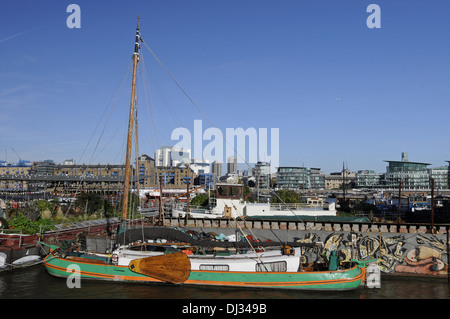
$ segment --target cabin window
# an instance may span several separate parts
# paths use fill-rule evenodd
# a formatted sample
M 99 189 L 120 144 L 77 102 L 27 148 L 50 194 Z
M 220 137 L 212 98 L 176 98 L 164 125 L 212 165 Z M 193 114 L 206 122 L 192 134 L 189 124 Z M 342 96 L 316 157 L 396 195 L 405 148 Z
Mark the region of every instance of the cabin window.
M 227 265 L 217 265 L 201 264 L 199 268 L 200 270 L 215 271 L 229 271 L 229 266 Z
M 259 272 L 286 272 L 287 270 L 287 265 L 286 261 L 282 261 L 278 262 L 274 262 L 258 263 L 256 265 L 256 271 Z

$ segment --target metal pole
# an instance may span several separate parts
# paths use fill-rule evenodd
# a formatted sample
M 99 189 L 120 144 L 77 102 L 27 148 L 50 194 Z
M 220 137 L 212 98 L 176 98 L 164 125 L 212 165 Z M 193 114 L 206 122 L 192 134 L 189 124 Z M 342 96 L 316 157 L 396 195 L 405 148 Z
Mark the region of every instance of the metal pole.
M 400 180 L 399 185 L 399 191 L 398 208 L 398 224 L 400 224 L 401 212 L 401 193 L 402 183 Z
M 431 178 L 431 212 L 431 233 L 434 234 L 434 209 L 434 178 Z
M 189 186 L 190 182 L 188 178 L 187 181 L 187 185 L 186 202 L 186 208 L 185 221 L 187 226 L 187 224 L 189 213 L 189 197 L 190 199 L 189 190 Z
M 447 247 L 447 274 L 448 284 L 450 284 L 450 271 L 449 273 L 450 261 L 449 244 L 449 228 L 447 225 L 446 229 L 447 237 L 446 249 Z
M 163 177 L 164 176 L 160 175 L 160 188 L 159 205 L 159 223 L 162 224 L 162 191 Z

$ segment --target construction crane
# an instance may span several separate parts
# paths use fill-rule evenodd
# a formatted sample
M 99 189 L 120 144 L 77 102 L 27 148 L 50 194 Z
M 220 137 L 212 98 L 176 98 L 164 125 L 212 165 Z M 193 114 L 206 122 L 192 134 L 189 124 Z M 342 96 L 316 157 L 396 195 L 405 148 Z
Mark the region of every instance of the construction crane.
M 30 161 L 24 160 L 22 160 L 21 156 L 16 152 L 14 148 L 11 148 L 12 151 L 19 157 L 18 166 L 19 166 L 23 165 L 22 166 L 26 165 L 26 163 L 30 163 Z
M 12 151 L 19 157 L 19 161 L 23 160 L 22 159 L 20 155 L 16 152 L 14 148 L 11 148 Z

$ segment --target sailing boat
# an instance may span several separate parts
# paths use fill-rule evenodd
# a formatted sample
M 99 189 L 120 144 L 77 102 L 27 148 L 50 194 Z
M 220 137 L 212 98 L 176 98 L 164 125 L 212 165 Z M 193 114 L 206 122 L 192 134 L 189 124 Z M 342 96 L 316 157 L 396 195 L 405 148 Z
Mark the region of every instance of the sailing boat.
M 343 290 L 356 289 L 366 281 L 366 264 L 376 260 L 355 261 L 339 264 L 336 254 L 332 255 L 330 264 L 323 268 L 314 268 L 301 264 L 301 246 L 314 244 L 297 243 L 253 242 L 223 242 L 193 241 L 191 237 L 177 230 L 160 227 L 142 229 L 147 238 L 166 238 L 162 244 L 157 243 L 134 245 L 132 240 L 124 245 L 116 248 L 111 254 L 82 251 L 77 247 L 67 242 L 62 242 L 60 246 L 50 245 L 51 253 L 44 259 L 44 264 L 49 274 L 59 277 L 69 277 L 73 275 L 73 270 L 78 269 L 79 276 L 83 279 L 92 279 L 122 282 L 183 284 L 188 285 L 236 286 L 241 287 L 326 290 Z M 139 59 L 140 41 L 139 23 L 138 21 L 133 57 L 133 75 L 128 132 L 122 219 L 118 238 L 132 238 L 131 230 L 126 230 L 128 194 L 130 178 L 131 150 L 134 115 L 136 70 Z M 261 253 L 255 249 L 255 245 L 269 248 Z M 217 247 L 224 249 L 230 254 L 221 254 Z
M 78 251 L 62 245 L 59 247 L 51 246 L 51 252 L 43 262 L 49 274 L 59 277 L 68 277 L 73 275 L 74 264 L 79 269 L 78 274 L 82 279 L 137 283 L 165 283 L 189 285 L 281 289 L 316 290 L 338 291 L 355 289 L 365 284 L 366 278 L 366 264 L 377 261 L 375 259 L 363 261 L 354 260 L 344 263 L 339 263 L 336 252 L 331 254 L 329 264 L 318 265 L 302 264 L 301 247 L 314 247 L 316 243 L 243 242 L 219 242 L 204 240 L 193 240 L 191 236 L 178 230 L 161 227 L 151 227 L 144 230 L 135 228 L 136 232 L 146 231 L 145 238 L 169 238 L 159 243 L 131 244 L 118 247 L 111 255 Z M 120 236 L 132 238 L 132 230 L 128 230 Z M 256 244 L 258 248 L 268 248 L 264 251 L 256 251 Z

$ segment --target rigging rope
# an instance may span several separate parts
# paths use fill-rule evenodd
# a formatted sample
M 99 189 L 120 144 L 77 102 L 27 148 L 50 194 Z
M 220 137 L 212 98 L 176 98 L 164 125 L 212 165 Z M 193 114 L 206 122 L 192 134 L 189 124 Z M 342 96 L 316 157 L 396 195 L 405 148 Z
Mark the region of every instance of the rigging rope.
M 90 139 L 86 145 L 84 150 L 79 159 L 78 162 L 81 163 L 82 159 L 90 144 L 99 126 L 107 112 L 112 102 L 113 104 L 108 117 L 104 125 L 100 136 L 97 142 L 90 158 L 89 162 L 92 162 L 93 159 L 106 128 L 107 124 L 111 117 L 112 112 L 115 108 L 118 98 L 124 86 L 126 78 L 130 71 L 132 64 L 131 61 L 127 67 L 126 71 L 123 75 L 122 80 L 118 85 L 119 90 L 115 90 L 119 93 L 116 96 L 112 95 L 109 102 L 106 106 L 104 111 L 97 124 L 97 125 L 91 135 Z M 76 197 L 80 192 L 81 186 L 82 188 L 82 183 L 79 183 L 75 190 L 74 197 Z M 71 201 L 66 212 L 64 215 L 65 217 L 69 213 L 71 208 L 75 201 Z
M 157 135 L 158 134 L 156 125 L 154 123 L 152 113 L 150 107 L 151 103 L 149 103 L 149 98 L 150 96 L 150 101 L 152 97 L 149 90 L 147 81 L 143 81 L 143 89 L 146 103 L 147 107 L 147 114 L 150 120 L 149 123 L 151 123 L 150 132 L 151 142 L 153 153 L 155 152 L 155 147 L 154 134 L 151 133 L 153 128 L 155 135 Z M 148 78 L 147 73 L 145 62 L 143 53 L 142 55 L 141 53 L 141 63 L 142 67 L 139 68 L 139 73 L 142 78 Z M 159 136 L 156 136 L 157 142 L 159 146 L 158 137 Z
M 145 43 L 141 36 L 141 41 L 147 49 L 166 72 L 176 85 L 189 100 L 205 118 L 214 128 L 218 128 L 214 124 L 200 108 L 195 102 L 183 88 L 169 71 L 166 67 L 156 55 L 150 47 Z M 223 137 L 224 141 L 235 151 L 237 156 L 241 158 L 246 165 L 251 169 L 250 164 L 246 161 L 245 157 L 242 157 L 234 146 L 234 145 L 229 142 L 225 137 Z M 305 224 L 305 227 L 309 227 L 306 223 L 288 207 L 288 210 L 301 222 Z M 282 198 L 274 191 L 271 189 L 273 193 L 282 203 L 286 204 Z
M 143 43 L 150 52 L 155 59 L 168 74 L 177 86 L 191 102 L 203 115 L 206 119 L 206 116 L 201 110 L 198 106 L 176 80 L 164 65 L 157 57 L 156 55 L 147 45 L 141 38 L 142 43 Z M 164 94 L 159 87 L 155 84 L 158 93 L 162 99 L 163 103 L 166 107 L 174 120 L 179 127 L 182 127 L 182 124 L 178 117 L 176 113 L 171 106 L 168 100 Z M 198 146 L 198 145 L 193 144 L 196 151 Z M 209 119 L 207 119 L 211 124 L 215 127 Z M 142 67 L 146 68 L 145 63 Z M 147 74 L 146 69 L 145 72 Z M 141 56 L 143 56 L 142 53 Z
M 100 119 L 89 140 L 81 156 L 80 157 L 78 162 L 81 163 L 81 160 L 97 130 L 111 103 L 114 99 L 114 95 L 113 95 L 110 100 L 105 109 Z M 89 161 L 91 161 L 96 151 L 100 141 L 102 137 L 106 127 L 107 122 L 108 123 L 111 116 L 112 112 L 116 105 L 119 94 L 117 94 L 112 108 L 106 122 L 104 126 L 101 134 L 98 140 L 94 150 Z M 120 92 L 123 88 L 125 81 L 126 78 L 130 71 L 132 63 L 130 62 L 123 76 L 121 83 L 118 84 L 119 89 L 118 92 Z
M 206 115 L 195 102 L 183 88 L 173 76 L 161 61 L 146 43 L 142 40 L 142 42 L 149 51 L 153 56 L 155 59 L 167 73 L 177 86 L 182 92 L 197 109 L 214 128 L 218 128 L 214 124 Z M 234 146 L 225 138 L 224 139 L 225 141 L 236 153 L 246 164 L 250 169 L 251 167 L 245 159 L 245 157 L 243 157 L 239 154 Z

